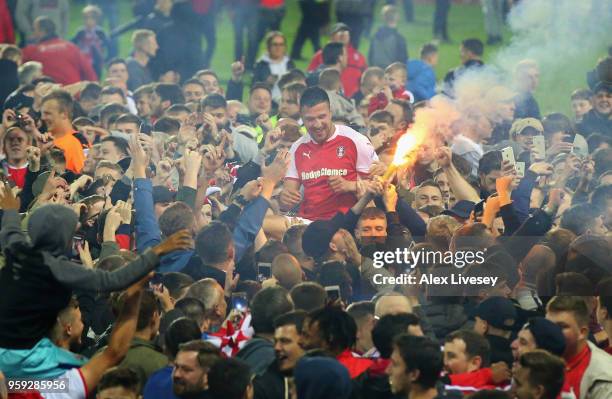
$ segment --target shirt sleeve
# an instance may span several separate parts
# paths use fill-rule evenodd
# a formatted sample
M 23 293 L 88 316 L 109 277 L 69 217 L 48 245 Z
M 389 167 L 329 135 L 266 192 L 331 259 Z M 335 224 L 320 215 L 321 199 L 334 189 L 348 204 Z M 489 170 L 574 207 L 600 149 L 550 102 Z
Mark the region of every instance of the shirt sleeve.
M 374 161 L 378 161 L 378 157 L 371 143 L 367 137 L 363 135 L 358 134 L 354 139 L 357 150 L 357 161 L 356 168 L 357 172 L 361 175 L 368 175 L 371 166 Z
M 285 177 L 290 179 L 299 180 L 299 175 L 297 169 L 296 162 L 296 158 L 297 150 L 300 144 L 299 145 L 299 142 L 293 144 L 290 150 L 291 159 L 290 164 Z

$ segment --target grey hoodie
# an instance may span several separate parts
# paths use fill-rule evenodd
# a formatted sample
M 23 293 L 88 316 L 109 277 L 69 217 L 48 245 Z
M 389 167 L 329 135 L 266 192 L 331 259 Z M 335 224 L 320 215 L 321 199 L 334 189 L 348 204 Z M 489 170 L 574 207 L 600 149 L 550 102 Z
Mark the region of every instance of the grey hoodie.
M 149 250 L 127 265 L 113 272 L 87 268 L 72 262 L 64 255 L 70 247 L 77 223 L 77 217 L 74 211 L 66 206 L 56 205 L 45 205 L 35 210 L 28 221 L 29 237 L 21 230 L 19 214 L 13 210 L 4 211 L 0 233 L 0 243 L 6 259 L 6 265 L 0 271 L 0 347 L 10 349 L 30 349 L 47 334 L 54 324 L 58 313 L 68 305 L 73 289 L 77 288 L 81 290 L 107 292 L 125 289 L 143 277 L 160 262 L 156 254 Z

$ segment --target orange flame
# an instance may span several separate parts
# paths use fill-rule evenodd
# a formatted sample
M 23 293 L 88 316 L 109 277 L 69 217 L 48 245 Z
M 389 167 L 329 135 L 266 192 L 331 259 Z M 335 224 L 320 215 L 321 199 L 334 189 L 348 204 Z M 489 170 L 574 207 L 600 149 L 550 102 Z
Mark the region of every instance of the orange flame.
M 407 158 L 417 147 L 420 143 L 420 141 L 415 133 L 411 131 L 407 131 L 406 133 L 399 138 L 393 160 L 392 165 L 396 166 L 400 166 L 407 162 Z
M 390 179 L 398 168 L 410 162 L 410 157 L 413 153 L 424 140 L 424 136 L 423 132 L 413 128 L 407 131 L 398 140 L 393 161 L 388 167 L 382 179 L 386 181 Z

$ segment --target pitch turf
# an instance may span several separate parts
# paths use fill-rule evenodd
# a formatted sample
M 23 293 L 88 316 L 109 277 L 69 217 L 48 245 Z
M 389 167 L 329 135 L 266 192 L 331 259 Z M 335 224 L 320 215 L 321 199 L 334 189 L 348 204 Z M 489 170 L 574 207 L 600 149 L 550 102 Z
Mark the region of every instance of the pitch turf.
M 450 36 L 452 43 L 443 43 L 439 45 L 440 51 L 439 63 L 436 69 L 437 76 L 440 80 L 449 69 L 459 64 L 459 44 L 461 40 L 470 37 L 475 37 L 485 41 L 486 37 L 480 3 L 473 4 L 453 4 L 450 10 L 448 22 Z M 592 59 L 568 61 L 573 64 L 571 70 L 562 71 L 563 75 L 543 80 L 536 96 L 543 112 L 560 111 L 570 115 L 569 95 L 575 88 L 586 87 L 585 74 L 597 61 L 598 55 L 594 55 Z M 408 42 L 410 58 L 418 57 L 419 47 L 432 40 L 433 2 L 420 2 L 416 0 L 414 5 L 415 21 L 407 24 L 403 18 L 403 10 L 400 10 L 400 30 Z M 233 32 L 227 11 L 223 10 L 217 18 L 217 47 L 212 62 L 212 67 L 219 75 L 222 82 L 226 82 L 230 77 L 229 65 L 233 62 Z M 287 0 L 287 10 L 281 29 L 288 38 L 289 45 L 292 44 L 300 18 L 300 12 L 296 0 Z M 81 23 L 80 10 L 84 3 L 80 1 L 73 1 L 70 33 L 74 33 Z M 120 22 L 124 23 L 132 19 L 130 0 L 120 0 Z M 130 50 L 129 33 L 120 37 L 120 55 L 124 57 L 128 55 Z M 493 58 L 499 45 L 485 47 L 485 61 Z M 367 56 L 370 41 L 366 38 L 361 41 L 359 50 Z M 313 51 L 308 41 L 302 52 L 304 59 L 309 60 Z M 378 28 L 380 19 L 378 10 L 383 2 L 379 1 L 372 33 Z M 504 33 L 504 46 L 511 40 L 511 33 L 506 29 Z M 309 61 L 297 61 L 297 67 L 304 69 Z M 326 43 L 328 37 L 322 37 L 322 44 Z M 545 77 L 547 71 L 541 71 L 541 75 Z

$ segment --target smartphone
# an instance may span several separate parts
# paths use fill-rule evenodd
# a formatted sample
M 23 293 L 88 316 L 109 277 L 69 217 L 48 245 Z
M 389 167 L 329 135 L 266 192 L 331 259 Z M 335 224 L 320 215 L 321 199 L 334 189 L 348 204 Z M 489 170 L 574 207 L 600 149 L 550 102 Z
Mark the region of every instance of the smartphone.
M 248 301 L 246 292 L 236 292 L 231 294 L 231 308 L 239 311 L 242 312 L 246 311 L 248 307 Z
M 258 282 L 262 282 L 272 277 L 271 267 L 271 263 L 260 262 L 257 264 L 257 268 Z
M 337 284 L 332 286 L 326 286 L 324 287 L 327 295 L 328 300 L 332 301 L 333 302 L 337 301 L 338 299 L 342 300 L 341 295 L 340 288 Z
M 535 154 L 535 158 L 539 160 L 544 160 L 546 156 L 545 143 L 545 139 L 543 135 L 538 135 L 533 137 L 533 147 L 534 145 L 533 151 Z
M 515 165 L 515 159 L 513 149 L 512 147 L 506 147 L 501 150 L 502 156 L 502 161 L 506 161 L 512 165 Z
M 521 178 L 525 176 L 525 162 L 516 162 L 515 169 L 516 167 L 517 176 L 521 177 Z
M 76 235 L 77 236 L 73 236 L 72 245 L 72 256 L 78 258 L 79 256 L 79 251 L 78 249 L 83 247 L 85 240 L 84 236 L 80 236 Z
M 565 134 L 563 137 L 562 141 L 568 143 L 574 143 L 576 134 Z
M 149 282 L 149 287 L 151 290 L 161 292 L 163 289 L 163 275 L 160 273 L 156 272 Z

